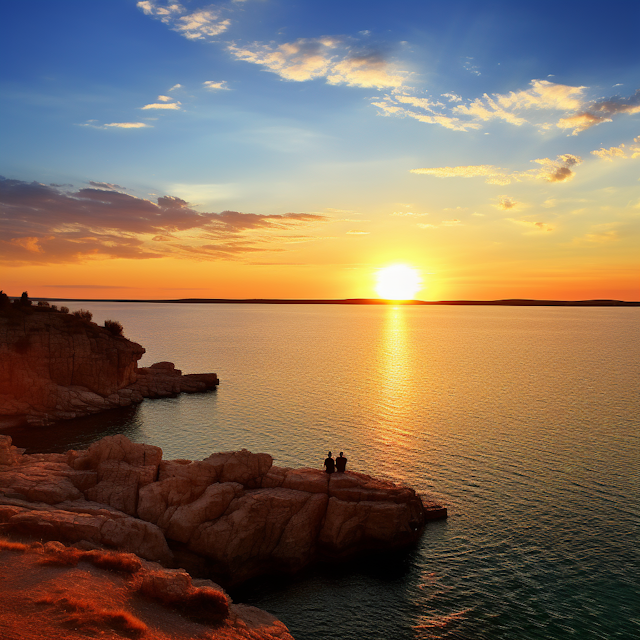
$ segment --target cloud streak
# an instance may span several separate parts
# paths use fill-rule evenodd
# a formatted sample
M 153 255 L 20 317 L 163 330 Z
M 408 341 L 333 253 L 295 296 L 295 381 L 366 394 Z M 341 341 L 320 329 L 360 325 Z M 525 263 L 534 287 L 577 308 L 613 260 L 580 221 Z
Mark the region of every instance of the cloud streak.
M 159 197 L 156 202 L 114 190 L 118 185 L 93 181 L 92 187 L 71 191 L 38 183 L 0 178 L 0 260 L 6 263 L 64 263 L 81 261 L 91 257 L 144 259 L 169 256 L 180 258 L 229 259 L 260 251 L 278 251 L 287 233 L 303 226 L 330 220 L 326 215 L 303 213 L 291 213 L 266 215 L 233 211 L 213 212 L 198 212 L 182 199 L 172 196 Z
M 548 182 L 565 182 L 573 178 L 575 174 L 573 168 L 582 162 L 581 157 L 570 154 L 564 154 L 559 156 L 554 160 L 547 158 L 532 160 L 542 167 L 539 169 L 531 169 L 527 171 L 518 171 L 510 172 L 492 165 L 474 165 L 450 167 L 419 168 L 410 170 L 411 173 L 434 176 L 440 178 L 462 177 L 467 178 L 484 177 L 487 184 L 505 185 L 529 179 L 538 179 Z

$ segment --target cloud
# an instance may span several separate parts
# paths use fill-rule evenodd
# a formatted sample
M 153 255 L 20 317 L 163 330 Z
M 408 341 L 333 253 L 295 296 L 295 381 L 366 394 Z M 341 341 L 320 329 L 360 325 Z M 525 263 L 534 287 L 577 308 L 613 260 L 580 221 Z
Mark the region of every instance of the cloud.
M 206 81 L 202 83 L 204 87 L 210 90 L 229 90 L 229 86 L 226 86 L 226 81 Z
M 159 95 L 157 99 L 162 102 L 168 102 L 174 99 L 170 97 L 163 95 Z
M 502 94 L 491 94 L 484 93 L 481 97 L 465 101 L 457 94 L 447 93 L 440 95 L 448 100 L 448 105 L 433 101 L 420 95 L 413 95 L 410 89 L 388 95 L 374 103 L 387 115 L 408 116 L 423 122 L 437 124 L 454 130 L 467 131 L 482 128 L 482 123 L 494 120 L 501 120 L 516 126 L 527 124 L 535 124 L 544 129 L 553 126 L 539 118 L 548 111 L 574 112 L 582 107 L 586 88 L 553 83 L 547 80 L 532 80 L 528 89 Z M 406 108 L 407 104 L 411 105 L 414 109 Z
M 417 226 L 420 228 L 424 229 L 437 228 L 437 225 L 426 223 L 417 223 Z
M 541 169 L 532 169 L 525 171 L 516 171 L 510 172 L 492 165 L 474 165 L 451 167 L 420 168 L 410 170 L 411 173 L 427 175 L 431 175 L 440 178 L 462 177 L 467 178 L 482 177 L 486 178 L 485 182 L 489 184 L 506 185 L 514 181 L 518 182 L 528 179 L 540 179 L 550 182 L 564 182 L 574 177 L 572 168 L 582 162 L 581 157 L 570 154 L 564 154 L 553 160 L 546 158 L 532 161 L 541 165 Z
M 169 90 L 169 91 L 173 91 L 178 89 L 183 87 L 182 86 L 182 85 L 178 83 L 178 84 L 173 85 Z
M 640 112 L 640 89 L 635 94 L 627 98 L 617 96 L 593 101 L 584 108 L 573 115 L 559 120 L 557 126 L 564 129 L 573 129 L 572 135 L 576 135 L 581 132 L 593 126 L 606 122 L 611 122 L 614 116 L 622 114 L 632 115 Z
M 174 196 L 159 196 L 156 202 L 113 190 L 117 185 L 95 181 L 91 188 L 67 191 L 39 183 L 0 178 L 0 259 L 6 263 L 65 263 L 82 261 L 88 258 L 121 258 L 144 259 L 167 256 L 180 258 L 197 256 L 202 259 L 226 259 L 252 252 L 281 250 L 278 245 L 288 232 L 310 224 L 328 221 L 328 217 L 320 214 L 292 213 L 266 215 L 233 211 L 223 211 L 219 213 L 195 211 L 186 201 Z
M 640 136 L 638 136 L 629 145 L 626 149 L 631 155 L 627 157 L 624 142 L 617 147 L 611 147 L 608 149 L 602 148 L 598 150 L 591 151 L 591 154 L 595 155 L 604 160 L 612 161 L 614 157 L 627 159 L 629 158 L 634 159 L 640 156 Z
M 491 165 L 471 165 L 467 166 L 427 168 L 410 169 L 411 173 L 431 175 L 442 178 L 455 177 L 476 177 L 480 176 L 487 177 L 500 176 L 505 175 L 503 170 Z
M 444 226 L 457 226 L 462 224 L 460 220 L 458 219 L 452 219 L 448 220 L 445 220 L 440 223 Z
M 570 154 L 565 154 L 557 157 L 556 161 L 548 158 L 534 160 L 534 162 L 542 165 L 542 169 L 537 173 L 536 177 L 543 179 L 548 182 L 565 182 L 573 178 L 575 175 L 571 168 L 581 163 L 582 159 L 578 156 Z
M 128 129 L 149 128 L 153 126 L 145 123 L 135 122 L 121 122 L 119 123 L 109 123 L 104 125 L 104 127 L 111 127 Z
M 127 129 L 154 128 L 153 126 L 146 123 L 136 122 L 127 122 L 109 123 L 102 125 L 91 124 L 93 121 L 89 121 L 89 122 L 78 125 L 91 128 L 98 129 L 114 128 Z
M 369 231 L 355 230 L 350 230 L 346 232 L 349 235 L 369 235 L 370 233 Z
M 143 110 L 155 109 L 166 110 L 180 110 L 180 102 L 174 102 L 172 103 L 156 103 L 148 104 L 140 108 Z
M 295 81 L 306 81 L 318 78 L 325 78 L 328 84 L 342 84 L 370 88 L 398 87 L 402 85 L 404 74 L 385 59 L 380 51 L 361 52 L 356 50 L 340 38 L 329 36 L 318 38 L 301 38 L 296 41 L 277 45 L 257 43 L 241 46 L 233 43 L 228 46 L 228 50 L 235 58 L 263 66 L 286 80 Z
M 192 40 L 213 38 L 227 30 L 231 23 L 229 19 L 222 19 L 220 10 L 212 7 L 194 11 L 189 13 L 184 6 L 176 2 L 162 6 L 154 0 L 144 0 L 136 4 L 145 14 L 160 20 L 182 36 Z
M 110 183 L 102 182 L 89 181 L 90 185 L 99 189 L 118 190 L 126 190 L 126 188 L 119 185 Z M 52 186 L 59 186 L 57 185 L 49 185 Z M 71 185 L 65 185 L 68 186 L 73 186 Z
M 519 203 L 515 201 L 511 198 L 507 196 L 500 196 L 497 203 L 496 207 L 503 210 L 508 210 L 517 208 Z
M 553 225 L 542 222 L 539 222 L 509 218 L 507 220 L 516 224 L 527 227 L 530 231 L 535 232 L 552 232 L 555 228 Z
M 406 212 L 400 211 L 395 211 L 390 215 L 402 217 L 406 216 L 419 217 L 425 216 L 430 214 L 427 213 L 418 213 L 407 211 Z

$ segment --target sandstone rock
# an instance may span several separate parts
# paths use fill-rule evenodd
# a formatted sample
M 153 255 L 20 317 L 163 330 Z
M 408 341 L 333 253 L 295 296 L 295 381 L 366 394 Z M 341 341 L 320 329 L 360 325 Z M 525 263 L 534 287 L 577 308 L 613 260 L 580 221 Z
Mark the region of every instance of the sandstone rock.
M 25 534 L 71 542 L 87 541 L 134 553 L 146 559 L 169 563 L 172 555 L 160 529 L 154 525 L 128 516 L 114 510 L 105 509 L 100 505 L 79 500 L 71 503 L 59 503 L 55 508 L 43 503 L 32 503 L 16 500 L 9 500 L 15 504 L 0 506 L 0 521 L 6 528 L 13 529 Z
M 195 530 L 189 542 L 189 549 L 210 559 L 216 569 L 228 579 L 244 579 L 266 568 L 294 571 L 302 567 L 314 554 L 316 537 L 326 508 L 327 495 L 312 495 L 298 491 L 278 488 L 255 490 L 233 501 L 224 515 L 214 522 L 206 522 Z
M 13 465 L 19 462 L 20 458 L 24 451 L 24 449 L 20 449 L 12 445 L 12 441 L 11 437 L 4 435 L 0 435 L 0 465 Z
M 162 458 L 162 449 L 152 445 L 133 443 L 125 435 L 119 434 L 112 436 L 108 436 L 92 444 L 85 452 L 81 452 L 72 462 L 73 469 L 97 469 L 101 462 L 112 461 L 124 462 L 134 466 L 158 466 Z
M 219 382 L 216 374 L 191 374 L 185 376 L 170 363 L 157 363 L 148 368 L 138 368 L 137 363 L 144 353 L 144 348 L 93 323 L 43 307 L 28 307 L 21 310 L 11 307 L 0 311 L 0 417 L 35 426 L 49 424 L 57 420 L 69 419 L 140 402 L 145 397 L 161 397 L 184 392 L 193 393 L 215 388 Z
M 163 461 L 161 448 L 130 442 L 124 435 L 106 437 L 83 451 L 70 451 L 65 454 L 27 455 L 14 452 L 9 439 L 0 440 L 0 449 L 11 464 L 0 465 L 0 521 L 9 527 L 50 539 L 59 539 L 81 544 L 97 544 L 137 553 L 143 557 L 171 562 L 168 540 L 183 563 L 211 571 L 231 584 L 268 571 L 296 571 L 317 559 L 342 557 L 372 549 L 386 549 L 406 546 L 417 540 L 427 519 L 447 516 L 441 504 L 424 501 L 410 488 L 352 472 L 329 476 L 318 469 L 290 469 L 273 466 L 269 454 L 253 454 L 247 450 L 214 454 L 201 461 Z

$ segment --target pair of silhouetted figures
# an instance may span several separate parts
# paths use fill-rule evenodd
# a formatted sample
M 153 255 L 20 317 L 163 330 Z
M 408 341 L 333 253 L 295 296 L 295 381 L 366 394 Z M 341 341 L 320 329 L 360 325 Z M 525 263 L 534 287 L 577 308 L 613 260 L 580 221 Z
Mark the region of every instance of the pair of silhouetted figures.
M 334 459 L 330 450 L 327 457 L 324 462 L 324 465 L 326 473 L 331 474 L 336 471 L 340 473 L 345 472 L 347 460 L 341 451 L 339 455 L 334 461 Z

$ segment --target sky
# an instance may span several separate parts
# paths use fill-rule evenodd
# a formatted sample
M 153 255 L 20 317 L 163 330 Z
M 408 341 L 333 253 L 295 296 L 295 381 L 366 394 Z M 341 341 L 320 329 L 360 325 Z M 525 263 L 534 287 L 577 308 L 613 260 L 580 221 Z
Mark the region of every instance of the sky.
M 0 287 L 11 296 L 27 290 L 32 297 L 158 299 L 193 297 L 238 298 L 376 298 L 377 273 L 391 265 L 405 265 L 417 271 L 422 286 L 415 297 L 425 300 L 527 298 L 640 300 L 640 38 L 640 4 L 635 0 L 614 0 L 598 7 L 582 2 L 539 2 L 389 0 L 229 0 L 222 2 L 138 0 L 36 0 L 28 2 L 2 1 L 0 97 Z

